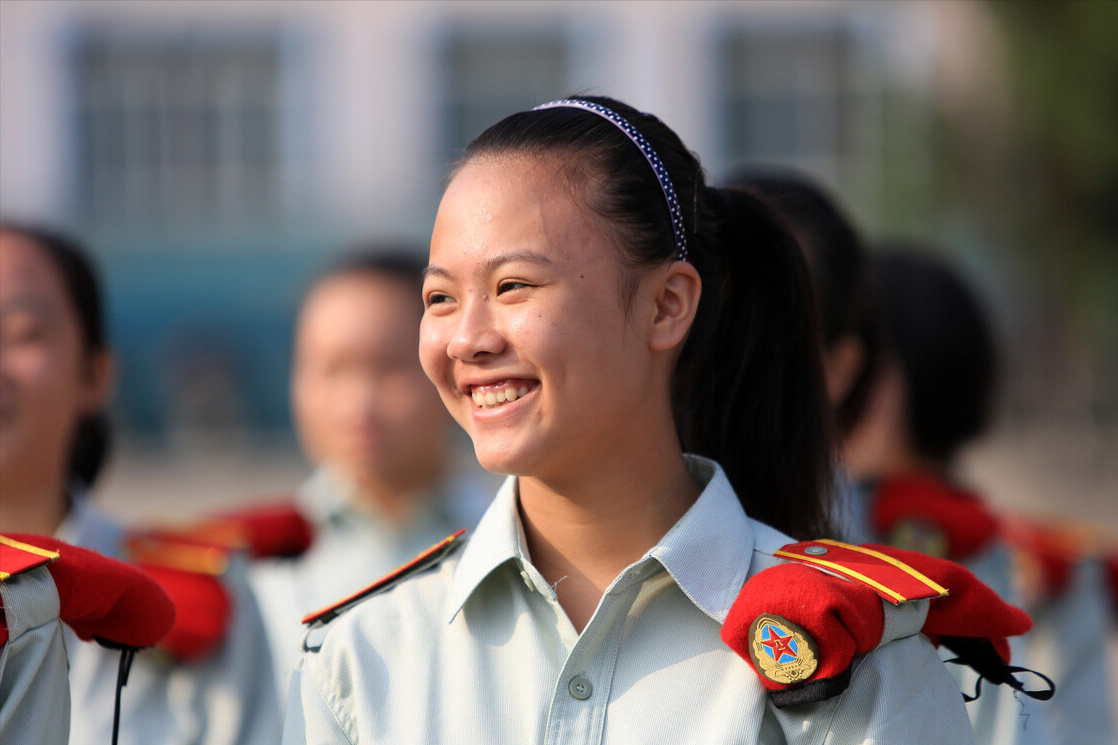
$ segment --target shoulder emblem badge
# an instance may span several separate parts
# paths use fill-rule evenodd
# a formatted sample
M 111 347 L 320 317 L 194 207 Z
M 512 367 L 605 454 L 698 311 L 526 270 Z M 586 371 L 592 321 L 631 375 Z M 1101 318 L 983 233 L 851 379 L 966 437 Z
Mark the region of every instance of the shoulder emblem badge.
M 903 549 L 916 551 L 938 558 L 947 558 L 950 546 L 947 534 L 932 521 L 917 517 L 903 518 L 897 522 L 889 533 L 887 539 L 888 544 Z
M 759 673 L 773 682 L 786 685 L 806 680 L 811 677 L 818 665 L 818 649 L 814 640 L 802 627 L 778 615 L 765 613 L 759 616 L 751 623 L 750 636 L 752 641 L 750 652 Z

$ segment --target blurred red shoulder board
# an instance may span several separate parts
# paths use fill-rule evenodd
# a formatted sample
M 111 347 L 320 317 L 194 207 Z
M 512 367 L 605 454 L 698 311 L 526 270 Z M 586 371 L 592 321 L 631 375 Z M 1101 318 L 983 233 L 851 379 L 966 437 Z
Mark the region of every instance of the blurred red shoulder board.
M 331 605 L 304 617 L 301 622 L 312 628 L 316 628 L 328 623 L 355 605 L 369 597 L 388 590 L 406 579 L 436 566 L 466 542 L 463 540 L 466 530 L 462 529 L 430 547 L 408 562 L 355 593 Z
M 913 473 L 887 479 L 877 488 L 872 503 L 870 516 L 873 529 L 890 545 L 956 561 L 969 559 L 989 547 L 998 537 L 1000 522 L 977 495 L 956 487 L 938 477 L 922 473 Z
M 175 604 L 176 612 L 175 623 L 171 631 L 158 645 L 175 659 L 187 663 L 203 660 L 218 649 L 227 636 L 233 617 L 233 600 L 222 578 L 229 567 L 231 549 L 200 540 L 188 531 L 182 532 L 164 529 L 135 531 L 124 538 L 125 557 L 159 584 Z
M 895 605 L 902 603 L 946 596 L 949 590 L 908 564 L 886 554 L 868 547 L 849 544 L 829 539 L 821 539 L 788 545 L 774 552 L 775 556 L 814 567 L 870 587 L 881 597 Z
M 158 526 L 144 531 L 144 536 L 163 545 L 160 554 L 166 557 L 159 562 L 170 561 L 176 564 L 187 562 L 199 568 L 211 565 L 212 560 L 201 558 L 206 549 L 213 549 L 211 556 L 224 555 L 234 552 L 244 553 L 253 559 L 297 557 L 304 553 L 313 542 L 314 530 L 310 522 L 290 499 L 257 503 L 247 507 L 206 516 L 189 523 Z M 179 547 L 173 552 L 165 551 L 169 543 Z M 194 558 L 187 557 L 190 552 L 185 546 L 194 547 Z
M 59 553 L 37 546 L 0 535 L 0 582 L 12 577 L 50 563 L 59 558 Z

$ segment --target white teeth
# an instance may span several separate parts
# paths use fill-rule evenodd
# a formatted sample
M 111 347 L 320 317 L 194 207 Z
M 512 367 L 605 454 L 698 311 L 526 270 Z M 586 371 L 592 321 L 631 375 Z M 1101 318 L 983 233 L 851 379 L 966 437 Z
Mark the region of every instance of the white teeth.
M 529 390 L 529 386 L 520 386 L 518 390 L 516 387 L 509 387 L 503 390 L 487 392 L 474 391 L 470 394 L 476 406 L 484 408 L 489 408 L 500 405 L 507 402 L 512 402 L 525 395 Z

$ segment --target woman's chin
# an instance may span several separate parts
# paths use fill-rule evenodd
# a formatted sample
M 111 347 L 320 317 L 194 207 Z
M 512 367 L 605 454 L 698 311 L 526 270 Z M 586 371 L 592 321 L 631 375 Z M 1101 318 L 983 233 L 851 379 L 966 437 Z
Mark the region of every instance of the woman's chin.
M 531 468 L 529 464 L 530 458 L 524 458 L 524 454 L 506 444 L 502 445 L 485 443 L 480 445 L 475 440 L 475 456 L 479 464 L 486 470 L 496 474 L 522 476 L 527 475 Z

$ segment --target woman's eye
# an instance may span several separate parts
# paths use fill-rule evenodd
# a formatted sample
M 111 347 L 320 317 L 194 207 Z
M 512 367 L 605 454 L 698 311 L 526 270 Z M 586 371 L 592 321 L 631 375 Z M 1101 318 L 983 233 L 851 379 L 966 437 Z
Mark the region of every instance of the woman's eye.
M 442 303 L 449 302 L 450 298 L 449 296 L 441 293 L 431 293 L 427 298 L 425 303 L 427 307 Z
M 525 288 L 533 286 L 524 282 L 510 280 L 499 283 L 497 293 L 499 295 L 505 292 Z

